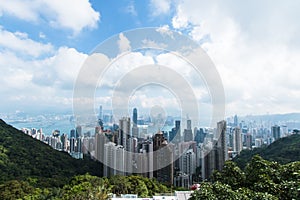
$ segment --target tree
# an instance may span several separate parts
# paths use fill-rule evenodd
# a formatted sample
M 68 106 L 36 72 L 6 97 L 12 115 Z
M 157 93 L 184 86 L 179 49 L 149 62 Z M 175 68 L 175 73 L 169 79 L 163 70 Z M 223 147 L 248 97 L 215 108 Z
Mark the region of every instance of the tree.
M 231 161 L 226 161 L 224 166 L 221 172 L 217 171 L 216 170 L 213 174 L 213 181 L 218 181 L 231 186 L 231 188 L 235 190 L 239 188 L 244 186 L 246 177 L 244 172 L 237 166 L 237 164 Z

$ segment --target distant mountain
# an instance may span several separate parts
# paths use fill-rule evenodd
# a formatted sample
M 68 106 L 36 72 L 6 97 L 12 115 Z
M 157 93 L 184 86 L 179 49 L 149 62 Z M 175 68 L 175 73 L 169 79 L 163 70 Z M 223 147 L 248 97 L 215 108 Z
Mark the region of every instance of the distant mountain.
M 300 129 L 300 113 L 288 113 L 284 114 L 275 114 L 257 115 L 251 115 L 241 116 L 239 117 L 239 121 L 255 121 L 259 123 L 262 122 L 270 122 L 274 124 L 281 125 L 288 125 L 286 126 L 290 129 Z
M 101 164 L 90 159 L 78 160 L 71 157 L 68 153 L 55 150 L 48 145 L 29 136 L 9 125 L 0 119 L 0 184 L 10 180 L 27 180 L 29 179 L 35 182 L 40 186 L 48 187 L 49 186 L 63 186 L 72 176 L 88 173 L 92 175 L 100 176 L 102 175 Z
M 282 138 L 276 141 L 269 145 L 270 146 L 260 148 L 256 148 L 252 150 L 243 150 L 238 156 L 233 159 L 233 161 L 237 163 L 239 167 L 244 168 L 246 164 L 250 161 L 253 156 L 257 154 L 259 155 L 266 160 L 279 162 L 281 164 L 285 164 L 290 162 L 299 161 L 300 161 L 300 134 L 295 134 L 290 136 Z

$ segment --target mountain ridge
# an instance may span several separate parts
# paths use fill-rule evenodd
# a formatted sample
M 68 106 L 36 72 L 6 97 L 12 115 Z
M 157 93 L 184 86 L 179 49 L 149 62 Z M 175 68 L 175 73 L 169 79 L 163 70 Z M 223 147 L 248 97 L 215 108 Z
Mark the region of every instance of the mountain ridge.
M 6 181 L 15 179 L 20 180 L 31 178 L 36 179 L 38 183 L 47 186 L 48 181 L 51 181 L 51 186 L 55 185 L 60 186 L 66 183 L 67 180 L 75 175 L 90 173 L 91 175 L 102 176 L 101 167 L 101 163 L 94 161 L 89 158 L 82 160 L 73 159 L 68 153 L 58 151 L 46 144 L 31 137 L 16 129 L 12 126 L 7 124 L 0 118 L 0 184 Z

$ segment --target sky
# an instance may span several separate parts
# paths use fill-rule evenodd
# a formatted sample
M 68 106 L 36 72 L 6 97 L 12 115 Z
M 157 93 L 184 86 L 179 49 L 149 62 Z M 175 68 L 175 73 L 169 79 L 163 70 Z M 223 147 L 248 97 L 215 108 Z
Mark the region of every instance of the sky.
M 299 0 L 277 1 L 266 0 L 262 1 L 255 0 L 249 1 L 226 0 L 207 1 L 197 0 L 145 0 L 137 1 L 113 0 L 109 1 L 99 0 L 0 0 L 0 100 L 0 113 L 21 111 L 39 113 L 72 111 L 74 86 L 81 68 L 91 53 L 97 46 L 113 36 L 119 37 L 119 48 L 125 50 L 130 50 L 130 42 L 122 32 L 148 27 L 155 27 L 165 30 L 175 31 L 192 39 L 205 51 L 214 64 L 224 85 L 226 116 L 256 114 L 300 112 L 300 36 L 300 11 L 300 4 Z M 152 53 L 132 52 L 131 54 L 115 63 L 110 74 L 105 80 L 113 85 L 106 92 L 96 90 L 96 105 L 102 104 L 106 107 L 111 98 L 114 83 L 119 80 L 121 76 L 113 76 L 133 65 L 149 64 L 157 62 L 167 65 L 180 66 L 177 70 L 188 81 L 193 81 L 187 70 L 187 64 L 182 64 L 180 59 L 170 56 L 170 52 Z M 157 90 L 157 86 L 134 91 L 129 103 L 131 107 L 138 107 L 146 110 L 158 104 L 166 110 L 176 110 L 177 102 L 171 92 L 165 89 Z M 192 84 L 198 100 L 209 109 L 209 91 Z

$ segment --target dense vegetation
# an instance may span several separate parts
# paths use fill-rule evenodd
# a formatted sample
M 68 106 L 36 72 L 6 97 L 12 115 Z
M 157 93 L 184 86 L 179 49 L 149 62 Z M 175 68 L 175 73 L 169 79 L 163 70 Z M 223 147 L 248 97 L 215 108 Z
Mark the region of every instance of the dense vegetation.
M 53 149 L 48 145 L 36 140 L 7 124 L 4 121 L 0 120 L 0 184 L 12 180 L 18 180 L 20 181 L 29 179 L 41 187 L 53 187 L 65 185 L 73 176 L 88 173 L 99 176 L 102 176 L 101 164 L 90 159 L 80 160 L 74 159 L 67 153 L 58 151 Z
M 260 148 L 256 148 L 252 150 L 243 150 L 234 160 L 240 168 L 244 168 L 254 155 L 259 155 L 266 160 L 279 162 L 281 164 L 285 164 L 296 161 L 300 161 L 300 134 L 295 134 L 290 136 L 289 136 L 278 140 L 269 145 L 270 146 Z
M 114 176 L 109 179 L 105 178 L 101 178 L 87 174 L 83 175 L 76 176 L 69 181 L 69 183 L 60 188 L 43 188 L 35 187 L 33 183 L 29 181 L 16 181 L 18 180 L 9 181 L 4 184 L 0 185 L 0 200 L 16 199 L 20 198 L 25 199 L 55 199 L 72 200 L 77 199 L 88 200 L 100 199 L 102 200 L 109 199 L 112 193 L 119 195 L 122 194 L 137 194 L 141 197 L 150 197 L 157 193 L 164 193 L 169 192 L 167 187 L 159 183 L 154 179 L 150 179 L 138 176 Z
M 215 200 L 227 199 L 238 200 L 253 200 L 283 200 L 300 199 L 300 162 L 295 162 L 284 165 L 262 159 L 260 156 L 256 155 L 252 159 L 246 166 L 244 170 L 241 170 L 233 161 L 227 161 L 222 171 L 220 172 L 214 172 L 212 179 L 214 181 L 201 183 L 199 190 L 195 191 L 193 194 L 192 200 L 200 199 Z

